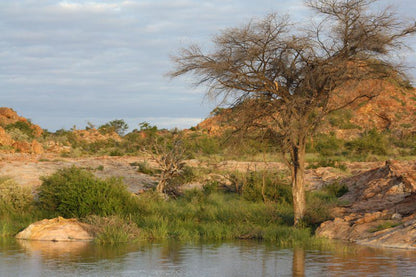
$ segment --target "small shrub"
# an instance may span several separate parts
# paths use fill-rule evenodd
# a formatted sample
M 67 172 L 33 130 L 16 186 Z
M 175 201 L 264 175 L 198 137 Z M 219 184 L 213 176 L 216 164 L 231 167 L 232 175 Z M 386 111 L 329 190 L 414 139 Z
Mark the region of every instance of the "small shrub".
M 33 202 L 33 196 L 30 188 L 24 187 L 21 186 L 11 179 L 2 177 L 4 178 L 0 178 L 0 214 L 20 214 L 29 210 Z
M 344 184 L 340 184 L 339 182 L 335 182 L 333 183 L 328 185 L 323 188 L 323 191 L 327 192 L 330 195 L 338 198 L 344 195 L 345 194 L 349 191 L 347 186 Z
M 85 218 L 84 222 L 92 225 L 93 230 L 91 230 L 95 235 L 94 241 L 99 244 L 109 244 L 113 245 L 115 244 L 132 242 L 138 240 L 140 235 L 140 231 L 136 224 L 128 220 L 125 220 L 117 216 L 103 217 L 93 215 Z
M 353 115 L 351 110 L 345 110 L 347 109 L 343 110 L 339 110 L 334 112 L 329 115 L 328 120 L 331 126 L 337 127 L 340 129 L 360 129 L 360 127 L 350 122 L 353 116 Z
M 383 230 L 396 227 L 400 225 L 400 223 L 395 222 L 391 221 L 387 221 L 383 223 L 378 225 L 375 227 L 369 230 L 369 232 L 374 233 Z
M 281 203 L 292 203 L 292 195 L 291 188 L 283 178 L 283 177 L 276 173 L 260 172 L 250 172 L 247 174 L 242 176 L 240 182 L 242 183 L 241 192 L 242 197 L 247 200 L 256 202 L 257 201 L 275 201 Z
M 338 168 L 344 171 L 348 170 L 347 169 L 347 166 L 343 163 L 336 160 L 331 159 L 327 159 L 322 157 L 318 160 L 320 161 L 309 163 L 307 167 L 309 169 L 314 169 L 322 167 L 327 167 Z
M 103 180 L 96 177 L 91 173 L 85 170 L 76 167 L 72 167 L 59 170 L 50 176 L 41 178 L 43 182 L 39 190 L 39 197 L 38 201 L 41 208 L 64 217 L 83 217 L 93 214 L 102 216 L 106 216 L 116 214 L 125 214 L 133 212 L 137 206 L 134 197 L 127 190 L 121 179 L 115 178 L 111 178 Z
M 159 173 L 159 171 L 151 167 L 147 161 L 143 161 L 145 162 L 136 163 L 133 165 L 137 165 L 138 169 L 137 168 L 138 172 L 149 175 L 153 176 L 154 175 L 158 173 Z
M 34 137 L 34 129 L 32 129 L 30 123 L 22 121 L 17 121 L 17 122 L 7 125 L 5 128 L 12 136 L 14 140 L 24 140 L 33 139 Z
M 335 134 L 325 135 L 326 134 L 322 134 L 315 137 L 315 143 L 314 150 L 320 154 L 322 156 L 330 156 L 339 155 L 343 150 L 344 145 L 344 141 L 337 138 L 336 138 Z
M 314 228 L 318 227 L 321 223 L 332 218 L 330 212 L 330 210 L 335 206 L 337 202 L 337 198 L 333 195 L 325 191 L 316 191 L 312 192 L 309 192 L 306 194 L 307 206 L 304 222 L 307 226 L 310 226 Z
M 366 156 L 370 154 L 379 155 L 384 155 L 388 154 L 388 142 L 384 134 L 380 133 L 375 129 L 363 133 L 361 137 L 354 140 L 350 141 L 345 144 L 346 148 L 351 151 L 353 155 L 358 155 L 362 156 L 362 155 Z

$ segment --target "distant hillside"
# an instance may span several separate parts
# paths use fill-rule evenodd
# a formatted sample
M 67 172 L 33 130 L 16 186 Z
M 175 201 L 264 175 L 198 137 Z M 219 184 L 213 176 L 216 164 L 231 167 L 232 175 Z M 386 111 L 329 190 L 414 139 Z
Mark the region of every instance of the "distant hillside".
M 389 130 L 393 132 L 416 133 L 416 89 L 404 87 L 385 82 L 383 85 L 384 89 L 377 97 L 366 103 L 340 111 L 338 111 L 328 116 L 322 126 L 321 131 L 326 133 L 333 132 L 340 138 L 351 138 L 364 131 L 375 128 L 380 131 L 385 130 Z M 220 110 L 215 110 L 209 118 L 197 125 L 196 129 L 201 130 L 211 135 L 220 135 L 230 128 L 225 121 L 231 110 L 226 109 Z
M 94 128 L 90 128 L 83 130 L 70 130 L 72 131 L 58 130 L 55 134 L 45 133 L 43 129 L 38 125 L 34 124 L 24 117 L 18 115 L 13 109 L 5 107 L 0 107 L 0 152 L 7 153 L 11 153 L 18 152 L 23 153 L 40 154 L 46 152 L 54 152 L 56 153 L 69 152 L 74 145 L 81 143 L 87 144 L 109 140 L 120 141 L 121 137 L 116 133 L 111 131 L 107 132 L 101 132 Z

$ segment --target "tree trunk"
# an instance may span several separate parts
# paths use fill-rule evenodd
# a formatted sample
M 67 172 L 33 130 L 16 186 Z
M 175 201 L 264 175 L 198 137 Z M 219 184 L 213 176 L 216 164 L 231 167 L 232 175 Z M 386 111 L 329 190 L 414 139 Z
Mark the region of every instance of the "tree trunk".
M 291 156 L 292 162 L 291 166 L 292 188 L 293 199 L 294 213 L 294 225 L 297 226 L 305 216 L 306 207 L 305 190 L 304 182 L 305 166 L 305 153 L 306 143 L 302 143 L 298 146 L 293 146 L 291 150 Z
M 166 181 L 165 175 L 162 171 L 161 178 L 161 179 L 158 184 L 156 188 L 156 191 L 159 193 L 164 193 L 165 189 Z

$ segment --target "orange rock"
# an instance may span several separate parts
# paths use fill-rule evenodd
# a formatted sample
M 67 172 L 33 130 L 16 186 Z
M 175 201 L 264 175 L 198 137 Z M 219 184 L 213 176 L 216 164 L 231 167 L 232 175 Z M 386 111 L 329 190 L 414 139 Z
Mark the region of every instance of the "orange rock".
M 40 126 L 33 124 L 31 125 L 31 129 L 35 130 L 34 131 L 34 135 L 35 137 L 39 137 L 43 134 L 43 130 Z
M 30 225 L 24 230 L 16 235 L 16 239 L 30 240 L 53 241 L 85 241 L 92 240 L 93 237 L 88 230 L 90 227 L 88 224 L 81 223 L 76 219 L 65 219 L 61 217 L 50 219 L 51 220 L 46 219 L 34 223 Z
M 34 140 L 33 139 L 31 146 L 31 153 L 36 154 L 40 154 L 44 153 L 44 151 L 43 147 L 38 141 Z
M 1 127 L 0 128 L 0 146 L 11 146 L 14 142 L 14 141 L 9 134 L 7 134 L 5 130 Z
M 19 152 L 23 153 L 27 153 L 31 152 L 31 144 L 27 143 L 29 142 L 21 141 L 17 141 L 13 143 L 12 146 L 14 148 Z

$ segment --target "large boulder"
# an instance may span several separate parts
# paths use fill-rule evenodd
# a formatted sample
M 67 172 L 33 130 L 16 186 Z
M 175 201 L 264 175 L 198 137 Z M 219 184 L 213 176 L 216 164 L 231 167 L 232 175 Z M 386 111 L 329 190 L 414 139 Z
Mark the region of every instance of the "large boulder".
M 88 231 L 92 228 L 87 224 L 82 223 L 75 219 L 65 219 L 61 217 L 51 219 L 45 219 L 41 221 L 36 222 L 30 225 L 24 230 L 16 235 L 17 239 L 29 240 L 52 241 L 58 242 L 59 241 L 89 241 L 93 239 L 92 234 Z
M 0 126 L 0 146 L 12 146 L 14 142 L 14 141 L 9 134 L 7 134 L 5 130 Z
M 345 240 L 368 245 L 401 248 L 416 249 L 416 162 L 402 162 L 388 161 L 385 165 L 362 173 L 355 176 L 344 179 L 343 183 L 348 186 L 349 192 L 342 197 L 341 201 L 348 204 L 333 210 L 334 220 L 324 222 L 316 231 L 316 235 L 329 238 Z

